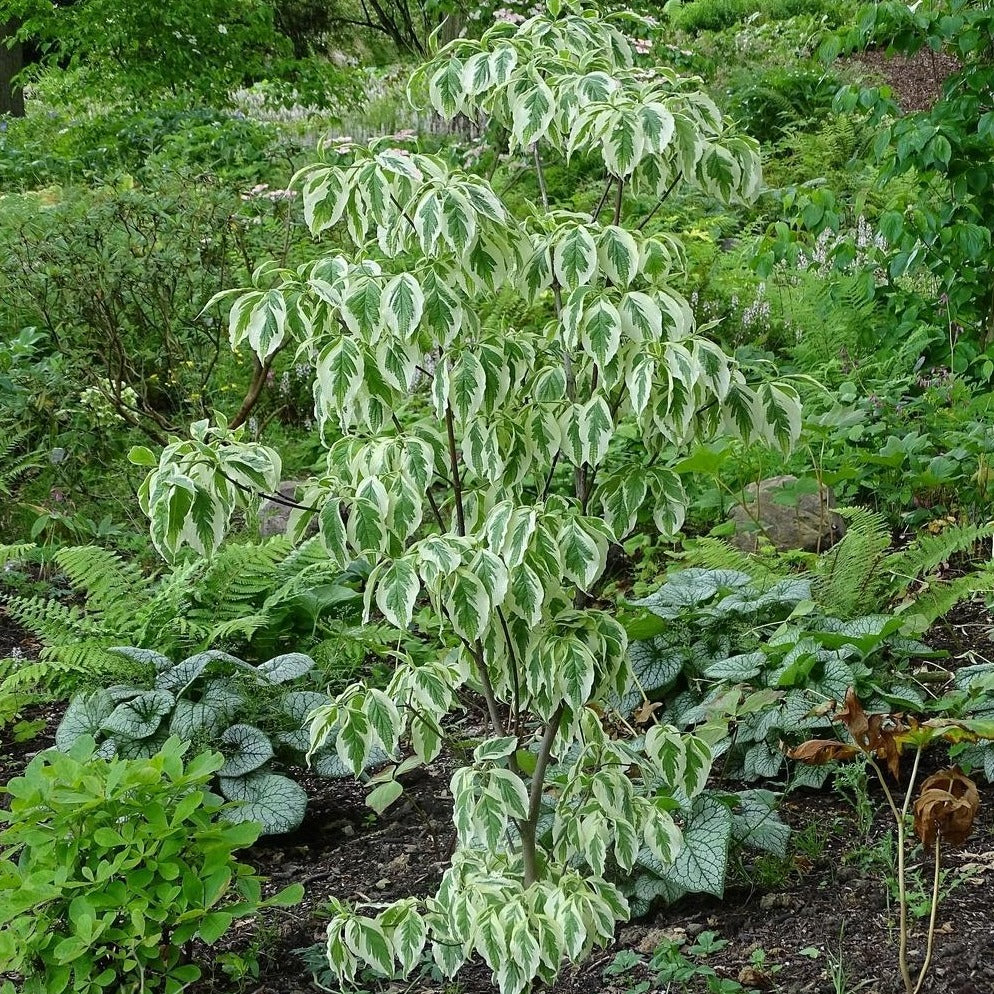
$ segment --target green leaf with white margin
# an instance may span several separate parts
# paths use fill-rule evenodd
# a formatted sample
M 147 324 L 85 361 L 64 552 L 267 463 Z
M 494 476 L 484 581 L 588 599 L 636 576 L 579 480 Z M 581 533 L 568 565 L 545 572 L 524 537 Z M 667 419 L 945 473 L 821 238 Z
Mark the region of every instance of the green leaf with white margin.
M 585 644 L 575 637 L 567 636 L 558 641 L 554 657 L 559 667 L 558 682 L 564 700 L 569 706 L 573 714 L 577 714 L 590 697 L 593 686 L 596 667 L 596 660 Z
M 801 429 L 801 407 L 799 397 L 793 388 L 784 384 L 762 383 L 757 390 L 757 397 L 765 416 L 766 423 L 763 433 L 770 442 L 777 445 L 785 452 L 789 452 L 799 438 Z
M 403 725 L 402 719 L 395 703 L 387 694 L 375 688 L 370 688 L 366 693 L 363 703 L 363 709 L 368 717 L 371 729 L 375 734 L 387 755 L 391 755 L 396 751 L 398 741 Z M 367 756 L 366 763 L 370 762 Z
M 351 559 L 347 548 L 346 529 L 342 514 L 342 501 L 338 499 L 330 499 L 323 505 L 319 517 L 320 535 L 323 547 L 335 565 L 344 569 L 349 563 Z
M 335 743 L 336 750 L 343 763 L 351 770 L 354 776 L 358 777 L 366 765 L 374 744 L 372 728 L 368 717 L 362 707 L 351 705 L 340 709 L 338 734 Z
M 631 175 L 644 154 L 645 138 L 642 121 L 637 115 L 627 110 L 619 110 L 601 133 L 601 151 L 608 173 L 613 176 L 624 179 Z
M 494 48 L 489 57 L 491 77 L 494 85 L 502 86 L 508 83 L 517 64 L 518 55 L 517 50 L 513 45 L 505 43 Z
M 460 566 L 448 580 L 448 595 L 446 603 L 448 613 L 456 633 L 471 642 L 476 640 L 489 626 L 491 619 L 491 603 L 483 582 L 468 568 Z
M 673 114 L 662 104 L 657 102 L 645 103 L 640 109 L 639 113 L 644 135 L 645 148 L 649 151 L 658 155 L 666 151 L 674 135 L 675 125 Z
M 408 898 L 394 904 L 379 916 L 379 923 L 388 937 L 402 974 L 408 975 L 420 961 L 427 939 L 427 929 L 424 921 L 416 910 L 416 899 Z
M 488 739 L 484 741 L 474 749 L 473 755 L 476 762 L 481 763 L 489 762 L 498 763 L 508 758 L 517 748 L 519 739 L 515 736 L 504 736 L 499 738 Z
M 104 690 L 97 690 L 90 694 L 76 694 L 70 702 L 55 734 L 55 745 L 61 751 L 67 751 L 78 738 L 85 736 L 97 738 L 105 722 L 114 710 L 114 699 Z
M 507 769 L 492 768 L 487 778 L 486 793 L 500 802 L 504 815 L 514 818 L 525 818 L 528 812 L 529 800 L 527 791 L 521 777 Z
M 544 588 L 537 574 L 526 564 L 522 563 L 510 570 L 509 608 L 513 613 L 523 618 L 532 626 L 536 626 L 541 621 L 544 599 Z
M 463 75 L 462 86 L 465 93 L 471 97 L 485 92 L 491 86 L 492 73 L 490 61 L 491 53 L 485 51 L 477 53 L 467 58 L 463 66 Z
M 636 417 L 640 417 L 646 408 L 651 395 L 656 368 L 655 360 L 651 356 L 644 354 L 638 354 L 633 358 L 625 376 L 629 403 Z
M 227 728 L 220 738 L 223 747 L 228 747 L 224 751 L 228 754 L 225 762 L 218 773 L 219 777 L 230 778 L 243 776 L 258 769 L 274 757 L 274 751 L 268 736 L 258 728 L 247 724 L 237 724 Z
M 626 287 L 632 283 L 638 272 L 640 254 L 638 245 L 630 232 L 618 225 L 608 225 L 601 232 L 598 241 L 598 258 L 601 269 L 613 284 L 620 287 Z
M 138 695 L 131 700 L 120 704 L 106 717 L 101 726 L 101 730 L 111 735 L 133 739 L 145 739 L 155 734 L 159 729 L 165 716 L 171 713 L 175 704 L 175 696 L 164 690 L 150 690 Z
M 511 139 L 512 147 L 526 148 L 543 137 L 552 121 L 555 111 L 555 101 L 551 89 L 535 74 L 526 80 L 513 92 L 509 93 L 509 101 L 512 112 L 512 124 Z
M 362 352 L 355 340 L 342 334 L 337 340 L 322 350 L 315 364 L 315 371 L 318 387 L 325 402 L 330 403 L 345 423 L 351 422 L 351 414 L 355 400 L 363 385 L 364 361 Z
M 602 395 L 596 395 L 583 407 L 580 415 L 581 453 L 581 461 L 597 467 L 605 458 L 614 432 L 614 428 L 607 402 Z
M 732 825 L 732 814 L 728 807 L 712 795 L 704 794 L 695 798 L 683 829 L 683 847 L 677 854 L 672 864 L 665 869 L 665 876 L 688 892 L 709 893 L 719 897 L 723 895 Z
M 611 477 L 598 487 L 598 494 L 604 513 L 605 520 L 619 542 L 636 527 L 638 513 L 648 495 L 648 481 L 645 474 L 637 471 L 626 470 Z
M 662 338 L 663 328 L 663 315 L 659 304 L 643 291 L 631 291 L 624 294 L 620 301 L 619 311 L 624 333 L 634 341 L 657 341 Z
M 752 390 L 744 382 L 732 382 L 722 404 L 722 417 L 726 428 L 737 433 L 744 442 L 748 442 L 759 434 L 757 429 L 762 417 L 757 415 L 761 408 L 759 402 Z
M 713 753 L 709 744 L 702 738 L 695 735 L 684 735 L 685 762 L 681 787 L 689 799 L 697 796 L 705 787 L 712 768 L 713 760 Z
M 450 57 L 442 61 L 442 66 L 432 75 L 428 85 L 428 96 L 433 107 L 444 119 L 452 119 L 462 110 L 466 96 L 462 62 L 456 58 Z
M 478 412 L 483 402 L 487 385 L 486 374 L 482 364 L 472 350 L 466 349 L 455 362 L 450 373 L 449 396 L 453 413 L 460 423 L 465 424 Z
M 262 363 L 277 351 L 285 339 L 287 323 L 287 311 L 286 302 L 280 290 L 273 289 L 263 293 L 262 298 L 253 308 L 245 334 L 249 344 Z
M 414 608 L 421 585 L 414 565 L 410 558 L 404 557 L 391 563 L 379 577 L 376 586 L 376 604 L 386 619 L 397 628 L 405 631 L 411 623 Z
M 564 290 L 571 291 L 581 286 L 589 284 L 597 270 L 598 256 L 596 244 L 589 230 L 580 224 L 567 229 L 565 234 L 556 241 L 553 251 L 553 270 L 557 280 Z
M 389 514 L 389 499 L 383 483 L 376 477 L 367 477 L 361 482 L 351 506 L 346 530 L 349 541 L 359 553 L 379 553 L 384 547 L 387 536 L 386 522 Z
M 662 537 L 672 538 L 678 534 L 684 523 L 688 499 L 679 476 L 671 470 L 656 466 L 650 472 L 650 492 L 654 501 L 653 520 Z
M 601 297 L 596 299 L 584 309 L 581 330 L 581 341 L 584 347 L 595 359 L 599 367 L 603 370 L 617 353 L 621 343 L 622 327 L 621 317 L 615 305 L 605 298 Z
M 376 787 L 366 796 L 365 803 L 379 816 L 403 794 L 403 786 L 399 781 L 389 780 Z
M 464 433 L 463 440 L 463 459 L 467 467 L 479 478 L 487 480 L 497 480 L 503 472 L 504 465 L 499 452 L 495 425 L 488 419 L 479 415 L 470 422 Z
M 446 194 L 442 203 L 441 228 L 443 238 L 457 256 L 462 257 L 475 242 L 477 229 L 475 213 L 466 198 L 456 191 L 450 189 Z
M 401 273 L 388 281 L 381 295 L 381 317 L 385 327 L 409 340 L 413 335 L 421 319 L 424 309 L 424 296 L 420 285 L 411 273 Z
M 653 855 L 665 865 L 670 864 L 682 854 L 685 840 L 669 812 L 659 803 L 649 805 L 646 819 L 643 825 L 643 836 L 646 844 Z
M 593 535 L 575 518 L 570 518 L 562 526 L 557 537 L 557 542 L 562 554 L 564 571 L 567 577 L 582 590 L 589 591 L 603 571 L 606 562 L 607 544 L 600 535 Z
M 273 773 L 255 772 L 245 776 L 219 779 L 220 792 L 226 799 L 238 803 L 222 808 L 221 815 L 225 820 L 236 823 L 250 821 L 261 822 L 265 834 L 278 834 L 290 832 L 299 827 L 303 820 L 307 804 L 307 795 L 303 788 L 289 778 Z

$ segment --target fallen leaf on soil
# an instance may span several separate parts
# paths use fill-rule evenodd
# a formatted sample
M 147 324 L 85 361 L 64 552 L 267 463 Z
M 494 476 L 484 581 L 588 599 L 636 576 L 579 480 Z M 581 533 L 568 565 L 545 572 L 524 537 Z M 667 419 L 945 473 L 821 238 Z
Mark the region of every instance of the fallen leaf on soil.
M 979 806 L 979 796 L 975 783 L 957 767 L 937 772 L 922 782 L 921 793 L 914 806 L 914 830 L 919 839 L 926 845 L 934 844 L 937 836 L 951 845 L 962 845 L 970 835 Z
M 685 929 L 681 927 L 660 929 L 652 929 L 646 932 L 635 947 L 638 952 L 646 954 L 653 954 L 664 940 L 683 946 L 689 940 Z
M 771 990 L 773 987 L 773 980 L 770 974 L 751 965 L 746 965 L 739 971 L 737 979 L 739 983 L 748 988 L 763 990 Z

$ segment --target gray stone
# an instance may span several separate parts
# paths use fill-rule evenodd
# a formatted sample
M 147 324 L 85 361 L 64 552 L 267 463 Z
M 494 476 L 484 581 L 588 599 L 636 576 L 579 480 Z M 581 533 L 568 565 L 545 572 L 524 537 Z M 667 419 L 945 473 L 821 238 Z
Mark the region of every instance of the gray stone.
M 258 517 L 260 536 L 264 538 L 286 534 L 287 527 L 290 516 L 294 508 L 285 504 L 267 499 L 260 506 Z M 276 490 L 277 494 L 289 501 L 297 500 L 297 490 L 305 485 L 299 481 L 283 481 Z M 306 535 L 311 536 L 317 534 L 318 528 L 318 523 L 316 515 L 308 523 Z
M 729 517 L 735 524 L 735 533 L 727 540 L 742 551 L 756 552 L 762 536 L 780 551 L 799 550 L 814 552 L 823 552 L 840 540 L 846 532 L 844 519 L 832 510 L 835 506 L 834 496 L 830 488 L 820 485 L 818 492 L 801 493 L 788 503 L 778 502 L 774 498 L 797 480 L 793 475 L 784 475 L 763 480 L 744 489 L 743 501 L 731 510 Z

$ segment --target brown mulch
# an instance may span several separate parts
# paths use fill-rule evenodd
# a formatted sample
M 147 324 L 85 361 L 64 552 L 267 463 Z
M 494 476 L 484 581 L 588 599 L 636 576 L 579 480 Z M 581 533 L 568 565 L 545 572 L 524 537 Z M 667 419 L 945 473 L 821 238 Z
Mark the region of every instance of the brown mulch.
M 937 53 L 925 48 L 912 57 L 888 55 L 883 50 L 869 50 L 844 62 L 869 76 L 884 82 L 893 89 L 896 102 L 904 113 L 929 110 L 941 96 L 941 87 L 946 78 L 961 68 L 961 63 L 955 58 L 944 53 Z

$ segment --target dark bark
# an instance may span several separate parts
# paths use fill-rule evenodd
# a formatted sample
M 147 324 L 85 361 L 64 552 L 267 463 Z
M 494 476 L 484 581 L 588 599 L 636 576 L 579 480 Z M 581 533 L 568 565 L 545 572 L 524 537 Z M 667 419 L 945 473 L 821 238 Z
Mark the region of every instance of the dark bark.
M 8 21 L 0 26 L 0 116 L 9 115 L 16 117 L 23 117 L 25 113 L 24 95 L 22 87 L 16 78 L 23 68 L 24 53 L 23 44 L 19 41 L 9 44 L 11 39 L 15 36 L 18 26 L 17 21 Z

